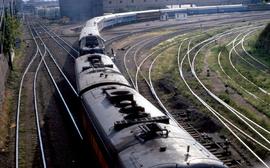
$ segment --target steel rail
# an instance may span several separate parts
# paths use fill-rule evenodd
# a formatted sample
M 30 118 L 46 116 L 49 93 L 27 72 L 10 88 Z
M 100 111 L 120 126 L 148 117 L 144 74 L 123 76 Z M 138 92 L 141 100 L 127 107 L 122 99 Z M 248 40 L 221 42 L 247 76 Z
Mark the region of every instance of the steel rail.
M 245 119 L 259 128 L 265 132 L 269 134 L 270 134 L 270 131 L 269 131 L 258 124 L 242 114 L 242 113 L 239 112 L 230 106 L 213 94 L 211 94 L 211 93 L 208 89 L 208 91 L 211 97 L 212 95 L 214 99 L 215 97 L 217 100 L 218 101 L 224 102 L 224 104 L 228 105 L 227 106 L 226 106 L 229 110 L 238 114 Z M 208 40 L 212 38 L 210 38 L 194 46 L 190 51 L 194 50 L 195 48 L 204 43 L 211 40 Z M 240 28 L 235 28 L 231 30 L 239 29 Z M 190 65 L 191 65 L 190 59 L 189 61 Z M 188 55 L 190 52 L 187 53 L 187 54 Z M 194 73 L 194 72 L 195 71 L 191 72 Z M 214 37 L 216 37 L 215 35 Z M 194 61 L 195 63 L 195 60 Z
M 222 71 L 227 77 L 228 78 L 232 81 L 236 83 L 235 84 L 239 86 L 242 90 L 257 100 L 258 100 L 268 105 L 270 104 L 266 102 L 262 99 L 256 95 L 252 93 L 246 89 L 242 86 L 240 85 L 231 78 L 225 71 L 221 64 L 221 58 L 220 60 L 221 56 L 221 51 L 218 55 L 218 62 L 219 66 Z M 228 46 L 230 45 L 233 44 L 233 40 L 227 45 Z M 260 71 L 264 73 L 266 72 L 262 71 Z M 240 42 L 243 40 L 238 41 Z M 248 35 L 250 33 L 249 31 Z M 237 46 L 239 44 L 238 42 Z M 259 89 L 260 91 L 262 90 L 260 89 Z M 252 30 L 251 32 L 253 32 Z M 242 59 L 244 59 L 243 57 Z
M 41 59 L 36 70 L 34 78 L 34 84 L 33 88 L 34 94 L 34 104 L 36 119 L 36 124 L 38 129 L 37 129 L 39 140 L 40 147 L 42 158 L 43 168 L 46 168 L 47 166 L 45 155 L 45 151 L 43 145 L 42 137 L 41 132 L 39 118 L 38 106 L 37 101 L 37 90 L 36 92 L 37 86 L 36 88 L 37 82 L 38 72 L 39 72 L 41 64 L 42 64 L 42 59 Z M 47 51 L 45 50 L 43 55 L 39 55 L 42 57 L 45 57 L 47 53 Z M 35 38 L 34 35 L 32 31 L 32 29 L 30 29 L 31 37 L 32 35 L 33 39 Z M 36 40 L 34 40 L 37 48 L 39 48 L 38 44 L 37 44 Z
M 57 40 L 56 39 L 53 35 L 40 24 L 39 24 L 42 29 L 55 41 L 58 45 L 68 53 L 68 55 L 70 55 L 73 59 L 74 60 L 77 58 L 67 50 L 61 43 Z
M 270 105 L 270 104 L 266 102 L 262 99 L 256 95 L 252 93 L 246 89 L 241 85 L 234 81 L 225 71 L 222 65 L 221 64 L 221 56 L 222 50 L 218 55 L 218 64 L 221 70 L 227 77 L 228 78 L 232 81 L 235 82 L 236 85 L 238 86 L 245 92 L 257 100 L 258 100 L 268 105 Z M 247 33 L 239 42 L 243 43 L 242 42 L 244 41 L 242 41 L 244 38 L 252 32 L 256 31 L 258 29 L 254 29 L 256 30 L 253 30 Z M 229 45 L 233 44 L 233 40 L 228 44 L 225 46 L 231 46 Z M 267 72 L 265 72 L 261 70 L 261 72 L 265 73 Z M 243 57 L 242 59 L 244 59 Z
M 46 29 L 49 33 L 51 33 L 61 40 L 63 42 L 68 46 L 75 52 L 77 52 L 75 53 L 79 55 L 79 51 L 73 47 L 70 43 L 65 40 L 60 36 L 53 31 L 51 31 L 48 27 L 41 23 L 40 24 L 41 27 Z
M 83 140 L 83 137 L 79 128 L 69 108 L 59 88 L 55 80 L 54 79 L 52 74 L 50 70 L 47 65 L 46 61 L 43 57 L 42 59 L 44 64 L 51 79 L 61 99 L 65 107 L 72 122 L 81 140 Z M 34 30 L 36 33 L 38 37 L 41 41 L 43 45 L 44 46 L 51 57 L 51 58 L 56 66 L 59 68 L 59 67 L 55 61 L 54 60 L 50 51 L 42 39 L 40 35 L 36 30 L 35 28 Z M 41 52 L 39 48 L 38 48 L 39 50 L 37 51 Z
M 247 51 L 244 45 L 244 40 L 245 42 L 246 37 L 255 32 L 257 30 L 253 30 L 255 31 L 252 31 L 247 34 L 242 38 L 241 43 L 242 48 L 246 54 L 247 55 L 255 61 L 261 65 L 268 69 L 270 69 L 270 67 L 263 63 L 259 60 L 253 56 L 248 52 Z
M 22 89 L 25 78 L 25 77 L 34 61 L 37 57 L 39 53 L 38 50 L 38 48 L 36 48 L 36 52 L 32 58 L 31 59 L 29 63 L 23 73 L 20 83 L 18 96 L 17 103 L 16 121 L 16 129 L 15 146 L 15 167 L 18 168 L 19 168 L 19 140 L 20 136 L 19 135 L 20 119 L 21 103 Z M 43 147 L 42 143 L 38 143 L 40 144 L 40 146 L 42 155 L 44 154 L 43 151 Z M 42 137 L 40 136 L 38 136 L 39 140 L 39 142 L 41 142 Z M 39 124 L 37 124 L 37 129 L 41 129 L 39 127 Z M 30 29 L 31 30 L 30 26 L 28 24 L 29 31 Z M 43 159 L 43 163 L 44 165 L 44 162 L 46 166 L 46 163 Z M 36 114 L 37 110 L 35 107 L 35 112 Z M 32 36 L 33 38 L 35 41 L 35 38 L 36 37 Z M 31 32 L 31 36 L 32 34 L 32 32 L 30 31 Z M 40 132 L 40 130 L 37 131 Z
M 158 102 L 158 103 L 160 106 L 164 111 L 166 115 L 167 115 L 176 123 L 184 130 L 187 132 L 174 118 L 162 102 L 157 93 L 153 85 L 152 78 L 151 76 L 152 72 L 153 66 L 158 58 L 159 58 L 161 54 L 159 54 L 153 61 L 150 66 L 149 69 L 148 77 L 150 86 L 150 89 L 155 98 Z M 181 44 L 183 44 L 184 41 L 188 40 L 188 38 L 186 38 L 182 40 Z
M 181 128 L 183 128 L 174 118 L 170 113 L 162 102 L 157 94 L 157 92 L 156 92 L 152 82 L 152 77 L 151 77 L 153 66 L 154 64 L 161 54 L 160 52 L 160 54 L 156 56 L 154 60 L 152 62 L 149 68 L 148 74 L 149 86 L 151 92 L 154 96 L 161 108 L 165 111 L 166 115 L 170 116 Z M 180 46 L 182 47 L 182 45 L 185 41 L 189 39 L 190 38 L 186 38 L 181 42 Z M 202 34 L 198 34 L 200 35 L 193 36 L 193 38 L 204 35 Z M 187 34 L 182 34 L 184 35 L 180 35 L 183 36 Z M 184 130 L 186 131 L 185 128 Z
M 254 98 L 258 100 L 262 101 L 264 101 L 259 98 L 259 97 L 245 89 L 244 87 L 236 82 L 235 82 L 236 81 L 232 79 L 226 72 L 223 67 L 221 63 L 221 55 L 222 51 L 220 51 L 218 55 L 218 64 L 221 70 L 227 77 L 228 78 L 232 81 L 243 90 L 248 94 L 252 96 Z
M 239 41 L 236 45 L 234 41 L 233 43 L 234 47 L 233 51 L 234 49 L 234 51 L 237 55 L 238 56 L 245 62 L 249 65 L 255 69 L 257 69 L 256 65 L 255 65 L 248 60 L 246 59 L 242 56 L 241 55 L 237 50 L 236 51 L 237 46 L 241 44 L 244 37 L 245 37 L 245 33 L 248 34 L 251 32 L 256 31 L 256 30 L 261 28 L 265 26 L 256 26 L 258 27 L 254 27 L 250 29 L 249 29 L 241 34 L 243 35 L 243 36 L 241 40 L 239 40 Z M 260 71 L 264 73 L 266 73 L 262 70 L 258 70 Z M 236 38 L 238 38 L 237 36 Z
M 270 151 L 270 149 L 261 143 L 245 132 L 231 122 L 223 116 L 214 110 L 213 109 L 213 108 L 208 105 L 209 106 L 207 106 L 210 111 L 211 109 L 211 111 L 216 113 L 217 115 L 228 123 L 236 129 L 241 133 L 250 139 L 254 142 L 258 144 L 267 150 Z M 181 49 L 184 42 L 183 40 L 179 46 L 178 51 L 178 53 L 181 53 Z M 179 58 L 176 60 L 180 60 Z
M 240 113 L 238 113 L 239 115 L 247 120 L 258 127 L 259 128 L 263 130 L 265 132 L 269 134 L 270 134 L 270 131 L 267 130 L 262 127 L 251 120 L 247 117 Z M 228 77 L 229 78 L 232 80 L 233 79 L 229 76 L 227 74 L 224 70 L 222 70 Z M 221 53 L 220 51 L 219 56 Z M 251 93 L 250 93 L 251 95 L 253 94 Z M 243 87 L 242 88 L 245 90 Z M 241 86 L 240 84 L 239 86 Z M 248 90 L 247 92 L 249 92 Z
M 123 59 L 125 71 L 127 72 L 128 77 L 130 80 L 133 87 L 133 88 L 137 88 L 136 87 L 135 83 L 132 77 L 130 72 L 129 71 L 127 64 L 127 56 L 131 50 L 140 45 L 141 44 L 145 43 L 148 39 L 145 39 L 145 40 L 138 42 L 127 50 L 125 54 Z
M 163 110 L 167 113 L 169 113 L 168 111 L 160 100 L 155 91 L 152 84 L 150 83 L 152 83 L 151 78 L 151 74 L 150 76 L 152 67 L 152 64 L 150 67 L 148 73 L 148 81 L 146 78 L 142 73 L 140 69 L 141 69 L 141 67 L 145 62 L 148 59 L 154 54 L 157 54 L 154 52 L 159 52 L 170 47 L 174 45 L 179 42 L 173 42 L 153 52 L 147 56 L 145 58 L 138 66 L 137 64 L 136 80 L 136 84 L 138 89 L 138 83 L 137 85 L 138 79 L 138 72 L 140 72 L 140 73 L 143 77 L 149 88 L 151 92 L 154 96 L 158 102 L 158 103 Z M 204 35 L 202 33 L 206 33 L 208 31 L 205 31 L 195 36 L 194 37 L 194 38 L 200 36 Z M 186 35 L 187 34 L 182 34 L 176 37 L 181 37 Z M 210 29 L 212 30 L 219 29 L 217 28 L 213 28 L 215 29 Z M 156 56 L 159 57 L 161 53 Z M 139 91 L 139 89 L 136 90 Z M 174 38 L 176 38 L 175 36 Z M 155 60 L 154 61 L 155 63 Z
M 152 91 L 153 86 L 153 84 L 151 89 Z M 220 37 L 219 36 L 219 38 L 220 38 Z M 213 39 L 213 41 L 214 41 L 214 40 Z M 189 62 L 190 62 L 190 61 L 189 60 Z M 149 71 L 149 73 L 150 73 L 150 72 Z M 151 82 L 151 81 L 150 80 L 150 82 Z M 154 95 L 155 95 L 155 94 L 154 93 Z M 161 106 L 162 106 L 162 105 L 161 104 Z
M 193 64 L 190 64 L 191 69 L 192 73 L 197 80 L 200 84 L 207 92 L 208 94 L 223 105 L 225 106 L 231 111 L 230 109 L 233 109 L 233 111 L 237 111 L 222 100 L 219 98 L 206 87 L 198 77 L 195 70 L 195 62 L 196 58 L 201 50 L 208 45 L 209 45 L 215 41 L 217 39 L 210 41 L 203 45 L 196 53 L 193 58 L 192 63 Z M 264 136 L 260 133 L 245 120 L 236 113 L 234 114 L 242 121 L 257 134 L 267 142 L 270 144 L 270 141 Z M 189 55 L 188 58 L 189 59 L 190 59 Z M 221 37 L 222 36 L 218 37 L 221 38 Z
M 246 147 L 263 165 L 268 168 L 270 167 L 253 151 L 238 135 L 223 121 L 222 120 L 219 116 L 215 113 L 216 111 L 197 95 L 191 88 L 187 82 L 184 76 L 183 71 L 183 64 L 186 58 L 189 54 L 194 48 L 193 46 L 193 48 L 187 51 L 187 52 L 182 59 L 180 63 L 180 53 L 178 53 L 178 64 L 180 77 L 181 77 L 185 84 L 193 95 L 214 115 L 228 130 L 232 133 L 234 137 L 238 139 L 240 143 Z M 205 42 L 207 42 L 206 39 Z M 211 39 L 210 37 L 209 39 Z
M 138 48 L 136 50 L 133 56 L 133 60 L 137 69 L 138 66 L 138 62 L 137 58 L 138 52 L 144 48 L 145 46 L 146 45 L 153 42 L 153 40 L 160 38 L 158 37 L 155 37 L 148 39 L 144 42 L 146 43 L 144 43 Z
M 151 57 L 153 55 L 157 53 L 155 52 L 161 52 L 161 51 L 170 47 L 176 44 L 177 44 L 177 42 L 173 42 L 171 43 L 167 44 L 169 45 L 164 46 L 161 48 L 155 51 L 154 51 L 143 59 L 142 62 L 141 61 L 137 68 L 135 79 L 137 88 L 138 93 L 139 92 L 138 83 L 138 79 L 139 73 L 141 74 L 148 85 L 150 89 L 150 83 L 143 74 L 140 69 L 141 69 L 141 68 L 145 61 Z M 196 34 L 196 38 L 198 36 L 201 36 L 201 34 L 197 35 Z M 215 29 L 210 29 L 212 30 L 219 29 L 217 28 L 213 28 Z M 208 32 L 206 31 L 202 33 Z M 183 35 L 185 35 L 184 33 Z M 182 36 L 181 34 L 180 36 Z
M 178 42 L 174 42 L 172 43 L 171 43 L 157 50 L 152 52 L 143 59 L 138 66 L 136 72 L 135 79 L 137 91 L 139 92 L 138 82 L 139 74 L 142 76 L 149 87 L 150 89 L 150 84 L 148 80 L 146 79 L 145 75 L 141 72 L 141 68 L 143 64 L 144 64 L 146 60 L 153 56 L 155 54 L 162 51 L 163 50 L 172 46 L 176 44 Z
M 263 93 L 267 95 L 270 95 L 270 93 L 265 90 L 262 88 L 258 86 L 258 85 L 251 81 L 240 72 L 235 66 L 232 61 L 232 53 L 235 47 L 235 42 L 236 40 L 233 41 L 233 46 L 229 53 L 228 58 L 229 56 L 229 61 L 234 70 L 244 79 L 251 84 L 256 87 Z
M 46 47 L 48 53 L 51 58 L 59 71 L 60 71 L 61 75 L 63 76 L 65 80 L 68 84 L 72 90 L 74 94 L 78 97 L 79 97 L 79 95 L 75 88 L 73 86 L 70 81 L 62 70 L 59 66 L 59 65 L 56 60 L 52 53 L 51 52 L 48 48 L 49 47 Z M 43 42 L 41 43 L 47 46 L 45 43 L 39 35 L 41 41 Z M 35 28 L 35 32 L 38 33 L 38 32 Z
M 192 66 L 191 65 L 192 72 L 195 77 L 196 78 L 197 78 L 196 73 L 193 72 L 195 72 L 194 69 L 194 64 L 196 57 L 197 54 L 198 56 L 198 54 L 201 49 L 200 47 L 200 50 L 197 52 L 193 59 Z M 260 132 L 259 134 L 256 130 L 254 131 L 260 135 Z M 264 138 L 264 140 L 268 141 L 262 136 L 260 137 Z M 204 44 L 203 48 L 205 46 Z M 200 81 L 199 82 L 202 84 Z M 246 124 L 248 125 L 247 122 Z M 206 45 L 208 45 L 207 43 Z M 253 128 L 252 126 L 251 128 Z M 210 41 L 210 43 L 211 43 L 211 42 Z

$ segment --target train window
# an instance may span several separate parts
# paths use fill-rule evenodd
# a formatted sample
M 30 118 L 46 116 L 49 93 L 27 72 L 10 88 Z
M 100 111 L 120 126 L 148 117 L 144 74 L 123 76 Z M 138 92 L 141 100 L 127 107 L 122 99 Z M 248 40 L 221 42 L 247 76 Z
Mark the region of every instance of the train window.
M 94 48 L 96 49 L 91 49 L 86 51 L 86 52 L 80 55 L 87 54 L 93 54 L 97 53 L 104 54 L 104 50 L 102 49 L 98 49 Z
M 86 46 L 92 48 L 93 48 L 99 45 L 99 43 L 97 37 L 93 36 L 89 36 L 87 37 L 86 38 Z
M 98 46 L 98 41 L 97 37 L 93 36 L 87 36 L 85 39 L 86 47 L 94 48 L 94 47 Z

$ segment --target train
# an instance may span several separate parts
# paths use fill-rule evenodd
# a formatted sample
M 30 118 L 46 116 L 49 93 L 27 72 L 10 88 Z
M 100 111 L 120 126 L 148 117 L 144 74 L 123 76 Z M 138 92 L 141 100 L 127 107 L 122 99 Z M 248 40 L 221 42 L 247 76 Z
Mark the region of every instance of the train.
M 114 63 L 111 57 L 104 54 L 105 41 L 100 34 L 102 30 L 116 25 L 149 20 L 154 20 L 159 18 L 161 13 L 167 13 L 170 18 L 176 13 L 201 14 L 206 11 L 212 13 L 218 12 L 246 11 L 242 6 L 233 5 L 235 6 L 213 7 L 204 7 L 193 9 L 170 9 L 133 12 L 97 17 L 87 21 L 80 35 L 80 55 L 75 62 L 75 69 L 77 88 L 83 106 L 85 110 L 80 116 L 86 137 L 86 140 L 93 148 L 101 167 L 108 168 L 140 168 L 144 167 L 147 168 L 225 168 L 228 167 L 199 143 L 174 120 L 165 114 L 152 104 L 133 88 L 125 78 Z M 94 45 L 85 45 L 89 37 Z
M 176 18 L 177 15 L 181 14 L 185 14 L 185 16 L 193 15 L 208 14 L 221 13 L 242 12 L 246 12 L 256 10 L 270 10 L 270 5 L 245 5 L 239 4 L 241 5 L 233 5 L 211 6 L 194 7 L 188 8 L 180 8 L 164 9 L 154 10 L 140 11 L 121 13 L 112 14 L 93 18 L 87 21 L 82 30 L 79 38 L 80 48 L 80 52 L 83 53 L 89 52 L 86 50 L 92 50 L 92 47 L 87 47 L 85 43 L 80 43 L 88 36 L 92 36 L 97 37 L 102 39 L 98 41 L 104 46 L 105 40 L 100 36 L 100 32 L 104 29 L 123 24 L 128 24 L 138 22 L 158 20 L 162 18 L 165 14 L 168 19 Z M 104 53 L 104 47 L 103 50 Z
M 82 115 L 81 118 L 86 136 L 86 140 L 93 148 L 101 167 L 108 168 L 139 168 L 137 167 L 153 168 L 225 168 L 226 166 L 199 143 L 173 120 L 162 112 L 131 87 L 129 83 L 121 73 L 109 56 L 99 53 L 82 55 L 75 60 L 75 69 L 77 88 L 85 111 Z
M 58 7 L 36 7 L 35 10 L 35 14 L 42 18 L 46 19 L 55 20 L 60 18 L 60 8 Z

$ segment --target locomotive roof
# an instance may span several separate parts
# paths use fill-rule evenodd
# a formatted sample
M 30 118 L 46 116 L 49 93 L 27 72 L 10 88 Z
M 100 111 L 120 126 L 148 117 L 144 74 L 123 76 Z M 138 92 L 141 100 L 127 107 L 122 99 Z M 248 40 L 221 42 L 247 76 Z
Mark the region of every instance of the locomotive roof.
M 89 55 L 82 56 L 76 59 L 75 68 L 75 69 L 77 76 L 77 88 L 79 92 L 79 93 L 84 90 L 88 88 L 95 87 L 93 86 L 104 84 L 109 84 L 116 83 L 124 85 L 129 86 L 129 84 L 127 80 L 122 75 L 119 70 L 112 61 L 111 58 L 105 55 L 101 54 L 87 54 Z

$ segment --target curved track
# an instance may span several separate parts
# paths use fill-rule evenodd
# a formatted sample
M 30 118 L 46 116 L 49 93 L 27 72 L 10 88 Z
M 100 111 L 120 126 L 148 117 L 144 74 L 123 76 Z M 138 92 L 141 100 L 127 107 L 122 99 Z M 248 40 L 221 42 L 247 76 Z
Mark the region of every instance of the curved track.
M 147 94 L 144 89 L 146 85 L 148 86 L 150 95 L 154 97 L 158 103 L 165 112 L 169 112 L 166 108 L 162 103 L 160 99 L 155 91 L 151 78 L 151 72 L 155 63 L 159 56 L 158 51 L 151 52 L 147 54 L 144 54 L 144 58 L 139 61 L 136 59 L 137 57 L 138 50 L 142 50 L 143 46 L 152 41 L 150 40 L 142 40 L 133 45 L 132 45 L 125 54 L 125 58 L 123 62 L 126 64 L 127 61 L 133 59 L 133 63 L 135 64 L 135 68 L 130 66 L 125 65 L 125 70 L 130 73 L 128 75 L 132 82 L 135 89 L 139 90 L 142 89 L 142 94 Z M 196 75 L 195 68 L 195 62 L 196 58 L 201 50 L 209 45 L 213 43 L 217 40 L 226 36 L 239 32 L 238 39 L 241 34 L 243 37 L 240 41 L 238 40 L 232 41 L 228 44 L 236 47 L 236 46 L 243 43 L 243 38 L 245 38 L 252 32 L 261 27 L 254 27 L 253 25 L 249 25 L 238 29 L 240 30 L 235 32 L 238 28 L 232 29 L 203 41 L 191 49 L 187 49 L 189 50 L 185 56 L 185 58 L 188 58 L 188 63 L 191 68 L 191 71 L 194 77 L 198 80 Z M 191 91 L 198 100 L 216 117 L 224 126 L 230 130 L 234 137 L 240 141 L 252 154 L 266 166 L 267 165 L 259 156 L 255 154 L 253 150 L 247 145 L 244 142 L 237 134 L 240 133 L 253 141 L 267 150 L 269 150 L 269 148 L 248 133 L 244 131 L 225 117 L 220 113 L 216 111 L 199 96 L 195 94 L 197 93 Z M 218 101 L 234 114 L 249 127 L 258 134 L 258 136 L 267 140 L 264 136 L 254 129 L 252 127 L 249 123 L 251 123 L 262 130 L 267 131 L 258 125 L 258 124 L 244 116 L 241 113 L 229 106 L 215 95 L 208 89 L 201 83 L 202 87 L 206 90 L 211 97 Z M 141 78 L 139 81 L 139 76 L 141 76 L 145 84 L 145 86 L 141 85 Z M 192 52 L 195 52 L 193 58 L 190 56 Z M 130 72 L 135 72 L 135 80 L 134 77 Z M 149 67 L 148 72 L 146 68 L 142 68 L 144 64 L 145 67 Z M 136 48 L 138 49 L 133 53 L 130 52 Z M 180 72 L 180 75 L 184 75 L 186 73 Z M 148 74 L 148 80 L 145 75 L 145 74 Z M 239 41 L 237 45 L 235 41 Z M 197 52 L 192 51 L 196 49 Z M 162 48 L 161 51 L 166 49 Z M 188 39 L 184 39 L 185 42 Z M 236 133 L 232 131 L 238 131 Z M 179 61 L 179 66 L 181 64 Z M 245 29 L 249 27 L 249 29 Z M 129 59 L 126 57 L 130 57 Z M 233 129 L 229 128 L 232 127 Z
M 270 132 L 259 125 L 242 114 L 219 98 L 206 87 L 198 77 L 195 70 L 195 61 L 197 56 L 201 49 L 208 45 L 212 43 L 223 35 L 219 36 L 216 37 L 218 38 L 210 38 L 194 46 L 192 49 L 188 50 L 188 53 L 184 56 L 182 60 L 179 64 L 179 70 L 181 78 L 182 78 L 186 85 L 194 96 L 217 117 L 230 132 L 248 149 L 261 163 L 267 167 L 269 166 L 250 148 L 228 125 L 224 124 L 224 120 L 228 122 L 236 129 L 246 136 L 247 136 L 267 150 L 269 151 L 269 148 L 268 148 L 257 140 L 256 140 L 242 130 L 238 128 L 226 119 L 225 117 L 215 110 L 208 104 L 203 99 L 203 98 L 198 95 L 190 86 L 185 78 L 183 71 L 183 64 L 185 59 L 188 58 L 189 65 L 191 69 L 191 71 L 193 75 L 199 83 L 207 92 L 210 96 L 219 102 L 235 115 L 242 121 L 251 129 L 267 142 L 269 142 L 266 137 L 265 137 L 252 127 L 248 122 L 250 122 L 257 127 L 263 130 L 263 131 Z M 201 45 L 202 45 L 197 51 L 194 55 L 192 59 L 190 55 L 190 54 L 192 50 L 194 50 Z

